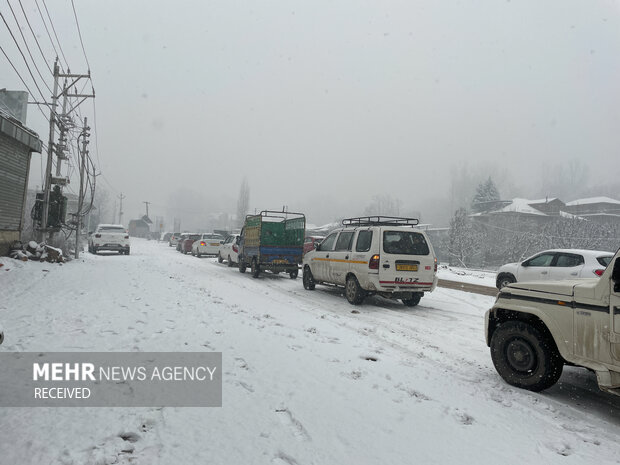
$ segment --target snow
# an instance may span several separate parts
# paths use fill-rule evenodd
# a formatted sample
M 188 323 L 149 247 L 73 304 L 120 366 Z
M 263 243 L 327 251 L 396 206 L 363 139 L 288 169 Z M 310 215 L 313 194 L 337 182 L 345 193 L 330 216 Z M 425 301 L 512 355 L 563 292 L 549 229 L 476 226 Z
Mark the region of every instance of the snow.
M 601 203 L 620 204 L 620 201 L 607 197 L 600 196 L 602 197 L 593 197 L 589 198 L 579 199 L 566 203 L 566 206 L 586 205 L 591 204 Z
M 6 333 L 2 351 L 222 351 L 224 363 L 223 408 L 0 408 L 0 463 L 15 464 L 290 464 L 539 463 L 552 464 L 617 463 L 620 452 L 620 398 L 598 391 L 594 375 L 582 369 L 566 368 L 559 384 L 541 394 L 508 387 L 495 372 L 484 339 L 484 313 L 494 298 L 440 288 L 424 297 L 418 307 L 409 310 L 399 303 L 372 297 L 354 314 L 339 289 L 318 286 L 316 291 L 304 291 L 300 280 L 266 273 L 256 280 L 210 258 L 200 259 L 179 253 L 165 243 L 132 239 L 132 256 L 86 254 L 64 265 L 0 259 L 0 320 Z
M 530 206 L 532 202 L 531 200 L 520 198 L 512 198 L 512 203 L 501 209 L 497 212 L 514 212 L 531 214 L 543 216 L 546 216 L 546 214 Z
M 496 281 L 496 272 L 492 271 L 476 270 L 469 269 L 444 265 L 439 265 L 437 274 L 440 279 L 480 285 L 492 287 L 495 287 Z

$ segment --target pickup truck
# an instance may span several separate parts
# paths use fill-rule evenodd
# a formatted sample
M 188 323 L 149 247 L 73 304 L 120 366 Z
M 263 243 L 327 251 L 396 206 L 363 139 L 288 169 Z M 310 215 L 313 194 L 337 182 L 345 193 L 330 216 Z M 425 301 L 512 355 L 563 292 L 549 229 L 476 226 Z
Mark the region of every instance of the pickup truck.
M 514 283 L 502 288 L 495 303 L 485 316 L 485 334 L 495 368 L 503 379 L 511 385 L 533 391 L 540 391 L 552 386 L 560 377 L 565 364 L 584 367 L 596 373 L 599 389 L 620 396 L 620 249 L 599 278 L 576 279 L 572 280 Z
M 302 261 L 305 232 L 305 217 L 302 213 L 281 212 L 265 210 L 256 215 L 247 215 L 244 226 L 240 234 L 238 262 L 239 272 L 244 273 L 247 267 L 251 267 L 252 277 L 257 278 L 262 270 L 267 270 L 274 273 L 287 272 L 292 280 L 297 278 L 300 265 Z
M 130 244 L 128 232 L 123 225 L 107 224 L 99 224 L 94 232 L 90 234 L 88 244 L 89 252 L 96 254 L 100 251 L 117 251 L 121 254 L 130 255 Z

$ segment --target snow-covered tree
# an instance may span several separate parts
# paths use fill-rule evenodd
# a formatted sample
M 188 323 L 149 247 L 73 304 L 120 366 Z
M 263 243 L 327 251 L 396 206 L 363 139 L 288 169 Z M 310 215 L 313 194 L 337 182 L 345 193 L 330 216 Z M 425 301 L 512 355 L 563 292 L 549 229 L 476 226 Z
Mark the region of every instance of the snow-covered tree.
M 491 177 L 489 176 L 487 180 L 479 184 L 477 188 L 474 196 L 472 202 L 472 211 L 477 212 L 484 211 L 489 204 L 491 202 L 500 200 L 500 194 Z
M 448 242 L 448 251 L 450 259 L 450 264 L 466 267 L 472 265 L 472 260 L 479 249 L 479 245 L 478 234 L 474 227 L 466 209 L 464 208 L 458 208 L 450 222 L 450 226 Z

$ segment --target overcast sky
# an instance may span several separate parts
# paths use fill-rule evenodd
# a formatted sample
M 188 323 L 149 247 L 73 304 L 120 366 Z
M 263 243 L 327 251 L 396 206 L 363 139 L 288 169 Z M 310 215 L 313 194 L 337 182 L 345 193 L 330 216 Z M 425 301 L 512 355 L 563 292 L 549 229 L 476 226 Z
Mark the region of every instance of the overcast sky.
M 589 182 L 609 182 L 620 179 L 620 5 L 614 1 L 305 1 L 86 1 L 74 0 L 97 95 L 97 126 L 100 167 L 111 187 L 99 180 L 112 194 L 125 193 L 126 219 L 141 213 L 145 199 L 153 202 L 151 215 L 164 214 L 171 197 L 195 193 L 200 202 L 188 202 L 190 209 L 234 207 L 243 176 L 248 176 L 252 209 L 275 208 L 305 209 L 312 223 L 328 222 L 336 215 L 358 215 L 375 194 L 389 194 L 401 200 L 405 210 L 418 210 L 431 219 L 430 210 L 449 197 L 450 167 L 464 162 L 498 176 L 501 195 L 539 193 L 543 170 L 569 160 L 582 160 L 589 168 Z M 46 1 L 72 72 L 86 70 L 69 0 Z M 54 54 L 33 0 L 22 0 L 45 53 Z M 23 86 L 4 57 L 0 55 L 0 87 L 23 91 Z M 29 77 L 15 46 L 2 23 L 0 42 L 24 77 Z M 31 105 L 28 123 L 47 142 L 47 126 L 39 112 Z M 41 156 L 34 154 L 31 184 L 40 186 Z M 5 2 L 0 9 L 15 32 L 14 21 Z M 92 103 L 86 102 L 82 112 L 92 120 Z M 10 0 L 25 28 L 17 0 Z

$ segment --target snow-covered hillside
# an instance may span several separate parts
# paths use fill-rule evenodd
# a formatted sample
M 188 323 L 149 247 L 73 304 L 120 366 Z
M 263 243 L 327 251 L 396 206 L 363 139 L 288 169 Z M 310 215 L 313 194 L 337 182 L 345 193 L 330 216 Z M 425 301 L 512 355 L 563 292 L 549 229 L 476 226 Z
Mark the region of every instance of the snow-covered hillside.
M 559 384 L 538 395 L 507 386 L 495 372 L 484 339 L 484 313 L 494 298 L 439 288 L 423 298 L 419 306 L 409 310 L 400 303 L 371 297 L 360 308 L 349 305 L 338 289 L 318 286 L 315 291 L 304 291 L 301 281 L 265 273 L 257 280 L 213 259 L 181 255 L 163 243 L 132 240 L 132 256 L 83 255 L 81 259 L 61 265 L 0 259 L 0 320 L 7 337 L 1 351 L 222 351 L 224 364 L 223 408 L 0 408 L 0 464 L 314 464 L 513 464 L 534 463 L 557 464 L 619 463 L 620 399 L 599 391 L 593 375 L 584 370 L 567 368 Z

